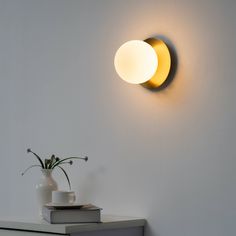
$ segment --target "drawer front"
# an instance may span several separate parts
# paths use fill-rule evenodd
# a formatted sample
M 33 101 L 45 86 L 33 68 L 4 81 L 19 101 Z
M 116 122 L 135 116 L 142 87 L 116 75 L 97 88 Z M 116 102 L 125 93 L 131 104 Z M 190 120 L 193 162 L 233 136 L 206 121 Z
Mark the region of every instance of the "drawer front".
M 142 227 L 130 227 L 132 228 L 116 229 L 111 229 L 103 230 L 91 231 L 76 233 L 70 235 L 72 236 L 144 236 L 144 228 Z
M 0 229 L 0 236 L 67 236 L 65 235 L 59 234 L 55 234 L 43 233 L 26 231 L 10 230 L 8 230 Z

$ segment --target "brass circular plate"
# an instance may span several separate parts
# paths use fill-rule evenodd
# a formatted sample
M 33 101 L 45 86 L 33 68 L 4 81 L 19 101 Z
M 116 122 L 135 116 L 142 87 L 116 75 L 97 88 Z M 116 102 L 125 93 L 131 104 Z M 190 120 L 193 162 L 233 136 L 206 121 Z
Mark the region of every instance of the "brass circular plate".
M 170 71 L 171 63 L 171 59 L 169 50 L 166 44 L 161 40 L 153 38 L 149 38 L 145 40 L 143 40 L 152 46 L 156 52 L 158 59 L 158 66 L 156 71 L 152 78 L 146 82 L 142 84 L 144 87 L 149 88 L 157 88 L 159 87 L 164 83 L 167 78 Z

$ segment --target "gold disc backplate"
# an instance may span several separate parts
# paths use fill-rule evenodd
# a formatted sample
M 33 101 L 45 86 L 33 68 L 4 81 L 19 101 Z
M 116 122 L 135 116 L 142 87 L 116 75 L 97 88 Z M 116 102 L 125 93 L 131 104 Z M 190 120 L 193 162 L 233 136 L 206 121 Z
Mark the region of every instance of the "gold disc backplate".
M 156 71 L 152 78 L 146 82 L 141 84 L 143 86 L 147 88 L 157 88 L 161 86 L 165 81 L 167 78 L 170 71 L 171 65 L 171 58 L 169 50 L 167 46 L 162 40 L 153 38 L 149 38 L 143 41 L 151 45 L 154 49 L 157 55 L 158 59 L 158 66 Z

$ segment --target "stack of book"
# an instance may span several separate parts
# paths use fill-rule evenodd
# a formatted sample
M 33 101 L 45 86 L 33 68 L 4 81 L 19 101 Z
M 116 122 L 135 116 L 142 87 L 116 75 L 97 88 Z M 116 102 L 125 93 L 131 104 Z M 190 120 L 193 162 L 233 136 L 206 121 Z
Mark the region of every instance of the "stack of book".
M 49 204 L 44 206 L 42 212 L 43 218 L 48 222 L 52 224 L 56 224 L 77 223 L 100 223 L 101 221 L 101 208 L 95 206 L 91 204 L 85 205 L 80 205 L 60 206 L 54 206 Z

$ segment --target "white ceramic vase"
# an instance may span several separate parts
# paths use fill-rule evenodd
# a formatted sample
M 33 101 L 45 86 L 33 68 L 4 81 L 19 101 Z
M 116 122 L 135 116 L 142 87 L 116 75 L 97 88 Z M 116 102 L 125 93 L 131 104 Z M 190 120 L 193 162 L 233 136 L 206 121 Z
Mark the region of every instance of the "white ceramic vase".
M 52 170 L 48 169 L 41 169 L 42 173 L 42 175 L 39 181 L 36 185 L 36 190 L 37 198 L 38 202 L 39 212 L 40 217 L 42 217 L 42 209 L 43 205 L 47 204 L 47 203 L 51 202 L 52 198 L 52 191 L 57 190 L 58 190 L 58 187 L 56 181 L 53 179 L 52 174 Z

